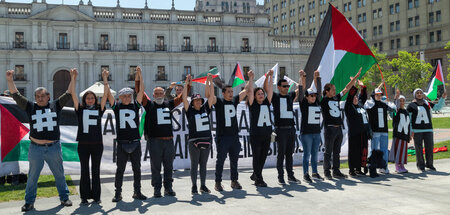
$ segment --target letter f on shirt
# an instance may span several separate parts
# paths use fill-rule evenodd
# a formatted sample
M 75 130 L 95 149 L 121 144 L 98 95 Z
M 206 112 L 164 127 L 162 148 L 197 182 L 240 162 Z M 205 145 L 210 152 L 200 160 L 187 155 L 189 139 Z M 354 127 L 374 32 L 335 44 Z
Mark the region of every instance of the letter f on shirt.
M 236 110 L 234 105 L 224 105 L 225 121 L 225 127 L 231 127 L 232 124 L 231 119 L 236 116 Z

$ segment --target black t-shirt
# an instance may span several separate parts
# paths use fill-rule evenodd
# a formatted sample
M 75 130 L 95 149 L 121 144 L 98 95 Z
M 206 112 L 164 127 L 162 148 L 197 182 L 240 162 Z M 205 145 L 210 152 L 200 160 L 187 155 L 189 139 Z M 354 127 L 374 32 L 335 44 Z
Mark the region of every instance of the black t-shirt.
M 273 93 L 272 102 L 274 116 L 275 126 L 293 126 L 295 125 L 293 108 L 293 102 L 295 98 L 296 94 L 295 92 L 291 92 L 284 96 L 277 93 Z
M 388 105 L 383 102 L 374 100 L 370 101 L 367 102 L 374 103 L 372 107 L 370 109 L 366 104 L 366 109 L 369 116 L 369 120 L 371 125 L 372 130 L 375 132 L 388 132 L 387 116 L 388 106 Z
M 211 131 L 209 115 L 211 112 L 208 102 L 205 102 L 199 110 L 194 109 L 191 105 L 186 112 L 186 116 L 188 120 L 189 135 L 189 139 L 200 138 L 211 138 Z
M 79 105 L 78 110 L 75 110 L 78 120 L 78 125 L 77 138 L 76 140 L 80 142 L 86 142 L 101 143 L 102 141 L 101 121 L 103 114 L 106 111 L 101 109 L 98 105 L 93 109 L 87 109 Z
M 342 125 L 343 123 L 341 116 L 340 103 L 340 101 L 342 96 L 340 93 L 335 96 L 331 98 L 327 97 L 328 96 L 323 97 L 322 101 L 321 102 L 321 107 L 323 119 L 325 126 L 332 125 Z
M 369 117 L 363 105 L 366 100 L 365 92 L 366 94 L 365 87 L 361 93 L 361 94 L 365 94 L 359 98 L 357 106 L 353 104 L 353 100 L 356 95 L 357 91 L 357 87 L 352 87 L 349 92 L 345 105 L 344 110 L 345 111 L 348 128 L 348 132 L 350 136 L 359 135 L 364 132 L 369 133 L 370 131 Z M 364 97 L 362 101 L 361 97 Z
M 308 102 L 306 96 L 301 102 L 300 106 L 301 114 L 302 114 L 301 121 L 301 133 L 303 134 L 307 134 L 320 133 L 321 131 L 320 122 L 321 108 L 317 101 L 311 104 Z
M 37 103 L 33 103 L 29 101 L 27 102 L 26 109 L 30 124 L 30 137 L 43 140 L 60 140 L 60 134 L 59 121 L 62 108 L 59 103 L 59 99 L 49 102 L 47 106 L 43 107 L 38 106 Z
M 140 139 L 139 130 L 139 120 L 140 118 L 139 113 L 140 105 L 137 101 L 133 101 L 135 102 L 127 105 L 120 103 L 116 103 L 112 106 L 113 112 L 114 110 L 116 120 L 117 140 L 126 140 L 130 141 L 133 140 Z
M 411 102 L 407 107 L 407 111 L 412 114 L 411 121 L 412 125 L 412 129 L 432 129 L 432 121 L 430 108 L 434 108 L 434 104 L 432 103 L 425 102 L 421 105 L 415 102 Z
M 408 142 L 410 141 L 410 117 L 409 112 L 405 109 L 398 109 L 393 118 L 393 137 L 404 140 Z
M 217 128 L 216 132 L 217 136 L 234 136 L 238 135 L 237 111 L 237 106 L 239 103 L 239 95 L 233 97 L 232 101 L 227 101 L 223 98 L 217 98 L 217 101 L 215 105 L 216 118 L 217 124 Z
M 174 99 L 169 101 L 165 101 L 160 105 L 153 101 L 149 101 L 145 107 L 146 113 L 145 123 L 148 125 L 146 127 L 147 131 L 147 135 L 150 137 L 169 137 L 173 136 L 172 127 L 172 111 L 174 108 Z
M 266 97 L 262 104 L 259 104 L 255 99 L 253 103 L 249 106 L 250 118 L 250 135 L 265 136 L 270 136 L 272 132 L 272 127 L 270 111 L 270 103 Z

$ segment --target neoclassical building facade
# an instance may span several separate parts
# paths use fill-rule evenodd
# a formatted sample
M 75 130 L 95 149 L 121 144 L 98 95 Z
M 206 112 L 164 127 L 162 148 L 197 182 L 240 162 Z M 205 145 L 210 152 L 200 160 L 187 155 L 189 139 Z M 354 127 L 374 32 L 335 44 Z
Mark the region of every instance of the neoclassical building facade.
M 77 81 L 78 93 L 100 80 L 101 69 L 105 68 L 111 70 L 110 85 L 115 90 L 134 85 L 134 70 L 137 65 L 142 67 L 147 94 L 151 94 L 151 89 L 158 86 L 167 87 L 173 81 L 180 81 L 188 74 L 197 75 L 212 68 L 217 67 L 223 79 L 228 81 L 235 65 L 239 61 L 244 71 L 255 70 L 257 78 L 278 62 L 280 66 L 280 72 L 297 79 L 298 75 L 297 71 L 305 66 L 314 39 L 295 37 L 275 37 L 269 36 L 270 27 L 267 14 L 226 13 L 171 10 L 158 10 L 145 7 L 139 9 L 116 7 L 94 7 L 91 2 L 85 3 L 81 0 L 79 5 L 57 5 L 35 0 L 31 3 L 10 3 L 0 0 L 0 70 L 16 69 L 15 79 L 18 89 L 32 100 L 34 89 L 40 86 L 46 87 L 55 98 L 66 90 L 70 80 L 69 69 L 74 67 L 78 68 L 80 74 Z M 7 85 L 5 78 L 0 78 L 0 90 L 7 90 Z M 194 91 L 201 93 L 204 88 L 194 85 Z

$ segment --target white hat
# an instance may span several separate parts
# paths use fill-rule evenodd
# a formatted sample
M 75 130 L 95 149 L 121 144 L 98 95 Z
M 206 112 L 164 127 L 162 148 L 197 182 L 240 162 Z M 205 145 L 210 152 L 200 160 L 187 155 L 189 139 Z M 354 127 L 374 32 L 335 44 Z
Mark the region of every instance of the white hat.
M 399 100 L 402 99 L 406 100 L 405 96 L 401 95 L 399 96 Z
M 415 97 L 416 93 L 416 92 L 421 91 L 423 94 L 423 90 L 420 88 L 418 88 L 413 91 L 413 96 L 415 99 L 416 95 Z
M 306 92 L 306 95 L 317 94 L 317 90 L 312 88 L 308 88 Z
M 375 94 L 382 94 L 384 93 L 380 90 L 382 89 L 376 88 L 374 91 Z
M 118 93 L 119 96 L 124 95 L 133 94 L 134 90 L 128 87 L 121 89 Z

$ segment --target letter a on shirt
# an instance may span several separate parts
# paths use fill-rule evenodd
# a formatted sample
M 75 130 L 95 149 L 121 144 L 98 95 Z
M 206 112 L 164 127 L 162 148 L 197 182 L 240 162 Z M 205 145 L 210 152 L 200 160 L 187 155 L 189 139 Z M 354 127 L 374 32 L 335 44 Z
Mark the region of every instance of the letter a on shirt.
M 167 108 L 157 108 L 157 121 L 158 125 L 169 124 L 171 124 L 170 117 L 170 112 L 169 108 L 165 107 Z
M 271 126 L 269 110 L 267 105 L 261 105 L 260 108 L 260 112 L 259 114 L 257 126 L 260 127 L 267 126 Z
M 99 113 L 98 110 L 85 110 L 87 109 L 83 110 L 83 133 L 87 134 L 88 132 L 89 134 L 89 126 L 96 126 L 97 124 L 97 120 L 95 119 L 91 119 L 91 116 L 98 116 Z
M 287 105 L 287 99 L 285 98 L 280 98 L 280 118 L 289 119 L 293 118 L 293 112 L 288 110 Z
M 418 106 L 418 111 L 416 119 L 416 124 L 422 124 L 422 120 L 424 123 L 425 124 L 429 124 L 429 120 L 427 114 L 427 112 L 423 106 Z
M 134 118 L 136 117 L 135 113 L 133 110 L 125 109 L 121 109 L 119 113 L 120 113 L 120 129 L 126 129 L 126 123 L 128 123 L 131 129 L 132 128 L 137 128 L 135 121 L 134 123 Z
M 232 124 L 231 119 L 236 116 L 236 110 L 234 105 L 230 105 L 226 104 L 225 106 L 224 104 L 225 121 L 225 127 L 231 127 Z

